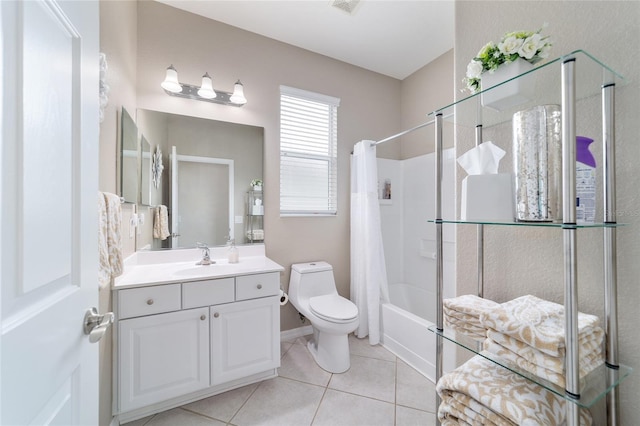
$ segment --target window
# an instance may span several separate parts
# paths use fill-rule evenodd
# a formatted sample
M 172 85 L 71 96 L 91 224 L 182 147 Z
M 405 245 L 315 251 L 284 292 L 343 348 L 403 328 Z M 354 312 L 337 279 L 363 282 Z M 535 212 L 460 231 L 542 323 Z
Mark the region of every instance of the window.
M 322 215 L 335 215 L 337 211 L 337 109 L 339 105 L 339 99 L 302 90 L 280 86 L 280 208 L 281 216 Z

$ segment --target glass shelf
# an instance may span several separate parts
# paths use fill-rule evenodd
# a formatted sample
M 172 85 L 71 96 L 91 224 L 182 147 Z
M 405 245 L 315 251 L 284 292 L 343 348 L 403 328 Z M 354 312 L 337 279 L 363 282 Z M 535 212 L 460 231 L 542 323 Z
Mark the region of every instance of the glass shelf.
M 511 121 L 514 112 L 538 105 L 555 104 L 561 105 L 561 64 L 569 59 L 575 59 L 576 87 L 576 101 L 582 100 L 600 95 L 602 86 L 614 84 L 619 87 L 629 83 L 624 77 L 584 50 L 576 50 L 560 57 L 535 66 L 533 69 L 480 92 L 465 97 L 428 114 L 432 117 L 441 112 L 445 120 L 453 122 L 457 125 L 468 127 L 474 127 L 481 123 L 484 129 L 505 122 Z M 500 111 L 481 107 L 481 94 L 489 92 L 513 80 L 523 77 L 528 74 L 535 75 L 536 93 L 535 100 Z
M 628 224 L 618 223 L 580 223 L 572 225 L 560 223 L 561 222 L 514 222 L 482 221 L 443 220 L 428 219 L 428 223 L 457 224 L 493 225 L 500 226 L 511 226 L 534 227 L 543 227 L 565 229 L 589 229 L 612 228 L 625 226 Z
M 573 398 L 565 394 L 565 390 L 559 386 L 523 370 L 507 360 L 487 351 L 482 351 L 482 344 L 464 335 L 448 329 L 440 332 L 434 325 L 429 327 L 429 330 L 442 337 L 473 353 L 481 356 L 513 372 L 518 375 L 539 385 L 566 400 L 585 408 L 590 408 L 613 388 L 617 386 L 632 373 L 632 368 L 622 365 L 617 369 L 611 368 L 604 364 L 598 367 L 586 376 L 580 379 L 580 399 Z

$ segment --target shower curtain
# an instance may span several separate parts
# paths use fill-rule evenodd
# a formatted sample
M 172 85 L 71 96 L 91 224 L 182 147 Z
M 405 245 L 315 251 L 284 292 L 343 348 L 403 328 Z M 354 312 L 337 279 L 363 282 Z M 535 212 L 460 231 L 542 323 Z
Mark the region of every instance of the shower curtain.
M 359 315 L 359 325 L 355 332 L 357 337 L 362 338 L 369 336 L 369 344 L 374 345 L 379 343 L 381 330 L 380 317 L 380 304 L 389 301 L 387 277 L 383 247 L 378 196 L 376 148 L 371 141 L 360 141 L 354 147 L 351 168 L 351 299 L 357 306 Z

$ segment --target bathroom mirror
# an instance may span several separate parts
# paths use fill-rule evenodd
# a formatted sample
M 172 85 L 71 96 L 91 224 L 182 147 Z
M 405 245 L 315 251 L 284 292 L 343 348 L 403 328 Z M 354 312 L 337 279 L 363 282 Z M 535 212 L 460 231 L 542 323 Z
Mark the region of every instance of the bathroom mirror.
M 140 193 L 140 204 L 148 206 L 150 204 L 151 184 L 152 186 L 151 177 L 151 164 L 152 160 L 151 147 L 149 142 L 144 135 L 141 135 L 140 140 L 141 162 Z
M 133 119 L 123 106 L 121 117 L 121 131 L 119 165 L 120 191 L 120 195 L 124 198 L 124 202 L 137 203 L 138 189 L 138 129 Z
M 237 245 L 247 243 L 247 197 L 251 181 L 256 178 L 263 179 L 263 147 L 264 129 L 259 127 L 140 109 L 136 112 L 138 127 L 150 143 L 150 150 L 154 153 L 159 146 L 166 167 L 160 178 L 157 189 L 151 184 L 150 201 L 151 206 L 166 205 L 169 211 L 169 224 L 177 221 L 178 235 L 183 228 L 186 234 L 175 238 L 170 237 L 165 240 L 139 241 L 138 248 L 150 245 L 151 249 L 195 247 L 197 241 L 213 246 L 225 245 L 231 225 Z M 177 179 L 176 184 L 172 185 L 171 153 L 174 146 L 178 157 L 189 159 L 178 166 L 178 173 L 190 173 Z M 194 225 L 189 217 L 197 216 L 202 212 L 207 212 L 205 224 L 195 225 L 197 232 L 193 232 Z M 173 216 L 172 200 L 174 193 L 178 198 L 178 215 Z M 169 233 L 175 233 L 171 225 Z M 231 170 L 225 163 L 232 164 Z

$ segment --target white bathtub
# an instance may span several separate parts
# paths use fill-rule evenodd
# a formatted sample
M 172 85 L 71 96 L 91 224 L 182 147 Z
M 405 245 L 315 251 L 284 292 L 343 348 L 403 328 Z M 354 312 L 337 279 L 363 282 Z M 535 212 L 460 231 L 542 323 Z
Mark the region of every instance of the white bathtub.
M 427 329 L 435 319 L 435 294 L 431 291 L 425 290 L 409 284 L 401 283 L 389 284 L 389 290 L 391 303 L 386 303 L 381 305 L 382 327 L 382 345 L 431 380 L 435 382 L 435 365 L 436 343 L 435 334 Z

